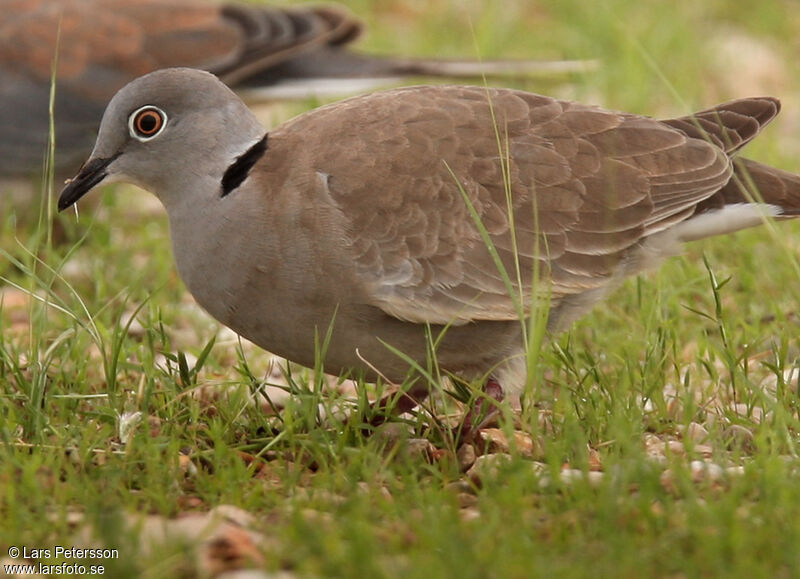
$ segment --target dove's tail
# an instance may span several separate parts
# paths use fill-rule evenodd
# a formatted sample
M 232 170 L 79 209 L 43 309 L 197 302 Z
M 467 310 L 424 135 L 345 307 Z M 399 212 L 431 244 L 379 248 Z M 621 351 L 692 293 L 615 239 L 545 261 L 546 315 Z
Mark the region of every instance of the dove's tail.
M 800 175 L 796 174 L 746 159 L 737 159 L 735 163 L 735 169 L 734 178 L 721 192 L 728 202 L 739 197 L 752 198 L 780 207 L 783 211 L 782 215 L 787 217 L 800 215 Z
M 776 218 L 788 218 L 800 216 L 800 175 L 799 175 L 744 158 L 735 158 L 734 162 L 734 173 L 729 182 L 717 193 L 698 206 L 698 212 L 720 209 L 726 206 L 741 204 L 765 204 L 776 208 Z
M 800 216 L 800 176 L 744 158 L 734 159 L 734 172 L 727 184 L 714 194 L 696 206 L 692 216 L 674 228 L 673 232 L 680 241 L 685 242 L 733 232 L 763 224 L 766 218 L 779 219 L 788 219 Z
M 738 152 L 776 117 L 780 110 L 780 101 L 770 97 L 753 97 L 733 101 L 684 117 L 662 121 L 691 137 L 706 140 L 718 147 L 730 156 L 733 170 L 729 181 L 721 188 L 695 206 L 690 217 L 672 231 L 682 241 L 690 241 L 732 232 L 762 224 L 767 217 L 781 219 L 800 216 L 800 176 L 754 161 L 739 157 Z
M 779 217 L 793 217 L 800 214 L 800 176 L 786 171 L 738 156 L 739 151 L 762 131 L 780 112 L 780 101 L 770 97 L 751 97 L 728 102 L 689 116 L 661 121 L 692 137 L 706 140 L 717 146 L 730 156 L 733 167 L 732 177 L 724 187 L 699 204 L 695 210 L 695 214 L 722 209 L 728 206 L 748 204 L 764 204 L 774 207 L 770 212 Z

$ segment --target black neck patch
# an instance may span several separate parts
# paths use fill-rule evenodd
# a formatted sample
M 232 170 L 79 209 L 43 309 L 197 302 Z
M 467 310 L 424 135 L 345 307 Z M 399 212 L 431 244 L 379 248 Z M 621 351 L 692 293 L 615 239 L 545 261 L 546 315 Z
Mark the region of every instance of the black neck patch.
M 245 152 L 236 159 L 226 170 L 221 180 L 222 190 L 221 197 L 224 197 L 240 186 L 243 181 L 248 177 L 250 171 L 257 161 L 263 156 L 267 149 L 267 142 L 268 134 L 265 134 L 263 138 L 253 145 Z

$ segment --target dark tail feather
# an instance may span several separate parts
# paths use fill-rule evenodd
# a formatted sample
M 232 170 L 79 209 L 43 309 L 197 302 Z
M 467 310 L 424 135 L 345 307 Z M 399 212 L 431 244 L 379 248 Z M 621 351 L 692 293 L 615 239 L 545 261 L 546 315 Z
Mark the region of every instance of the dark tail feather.
M 734 162 L 734 173 L 730 181 L 718 192 L 698 206 L 698 212 L 721 208 L 726 205 L 738 203 L 766 203 L 780 207 L 783 211 L 782 216 L 791 217 L 800 215 L 800 176 L 786 171 L 744 158 L 736 158 Z

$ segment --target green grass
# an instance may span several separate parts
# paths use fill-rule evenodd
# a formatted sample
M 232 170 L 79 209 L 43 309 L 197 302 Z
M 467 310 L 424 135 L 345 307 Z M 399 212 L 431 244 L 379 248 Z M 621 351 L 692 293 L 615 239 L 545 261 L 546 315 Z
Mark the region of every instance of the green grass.
M 512 449 L 512 459 L 476 484 L 460 473 L 452 444 L 438 424 L 455 403 L 446 395 L 436 398 L 435 417 L 423 411 L 398 435 L 394 424 L 369 439 L 334 413 L 353 393 L 326 388 L 295 368 L 289 381 L 293 395 L 278 415 L 250 401 L 270 369 L 266 354 L 232 338 L 192 304 L 174 270 L 163 212 L 142 206 L 143 194 L 119 188 L 106 190 L 99 206 L 57 217 L 72 242 L 50 245 L 46 220 L 4 224 L 0 236 L 2 288 L 0 322 L 0 560 L 10 545 L 31 548 L 80 544 L 86 534 L 121 553 L 106 576 L 193 576 L 202 567 L 178 540 L 149 545 L 127 521 L 133 513 L 170 518 L 232 504 L 254 515 L 252 529 L 262 535 L 257 566 L 309 576 L 505 577 L 796 576 L 800 571 L 800 498 L 798 446 L 798 273 L 796 257 L 800 224 L 784 223 L 692 245 L 655 274 L 632 280 L 591 315 L 541 349 L 534 398 L 515 419 L 509 412 L 500 428 L 528 432 L 541 448 L 535 461 Z M 515 81 L 513 85 L 655 116 L 679 115 L 726 99 L 780 89 L 787 106 L 774 125 L 746 151 L 756 159 L 797 170 L 797 58 L 798 9 L 790 2 L 768 1 L 744 10 L 733 0 L 656 2 L 627 0 L 478 2 L 355 0 L 349 4 L 371 27 L 363 49 L 412 54 L 597 58 L 604 64 L 597 73 L 562 83 Z M 736 61 L 714 60 L 714 39 L 734 29 L 768 46 L 783 65 L 782 77 L 739 91 L 749 51 Z M 697 459 L 722 467 L 720 477 L 701 475 Z M 570 482 L 562 481 L 566 467 L 584 473 Z M 592 468 L 604 472 L 598 483 L 589 481 Z M 434 443 L 421 453 L 417 437 Z M 320 405 L 334 418 L 322 421 Z M 708 437 L 691 436 L 701 425 Z

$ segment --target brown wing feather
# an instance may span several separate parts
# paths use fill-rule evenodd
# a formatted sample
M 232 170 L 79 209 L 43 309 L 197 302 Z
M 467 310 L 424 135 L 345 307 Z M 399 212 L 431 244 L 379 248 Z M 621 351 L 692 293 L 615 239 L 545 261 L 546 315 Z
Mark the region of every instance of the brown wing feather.
M 731 171 L 729 158 L 717 147 L 653 119 L 612 112 L 517 91 L 461 87 L 412 87 L 352 99 L 313 112 L 313 130 L 301 117 L 280 132 L 303 134 L 314 168 L 325 177 L 329 194 L 349 224 L 347 232 L 357 270 L 372 304 L 403 320 L 437 323 L 464 323 L 474 320 L 510 320 L 519 317 L 504 280 L 471 215 L 465 197 L 477 213 L 506 272 L 525 303 L 550 292 L 553 299 L 606 285 L 628 250 L 650 234 L 689 216 L 699 202 L 715 193 L 728 181 Z M 536 269 L 543 284 L 532 287 Z M 339 167 L 358 168 L 344 173 Z
M 673 119 L 663 120 L 662 122 L 680 130 L 689 136 L 708 141 L 721 148 L 727 153 L 732 153 L 738 150 L 759 134 L 762 129 L 780 113 L 780 100 L 770 97 L 752 97 L 727 102 L 689 116 Z

